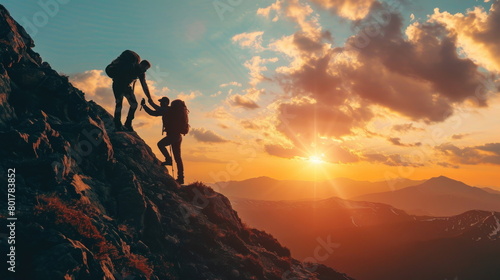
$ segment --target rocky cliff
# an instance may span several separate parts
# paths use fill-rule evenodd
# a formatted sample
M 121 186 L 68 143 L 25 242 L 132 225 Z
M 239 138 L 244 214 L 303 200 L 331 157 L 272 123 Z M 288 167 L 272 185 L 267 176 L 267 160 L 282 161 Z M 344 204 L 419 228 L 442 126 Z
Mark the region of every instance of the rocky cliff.
M 32 49 L 34 42 L 21 26 L 13 20 L 6 9 L 0 5 L 0 176 L 2 184 L 0 206 L 2 219 L 10 226 L 0 228 L 0 248 L 3 264 L 7 264 L 11 271 L 3 268 L 0 274 L 1 279 L 219 279 L 351 279 L 327 267 L 298 261 L 291 258 L 289 251 L 268 233 L 244 226 L 226 197 L 199 183 L 180 188 L 145 143 L 136 133 L 113 131 L 111 115 L 94 102 L 85 100 L 84 93 L 72 86 L 66 77 L 60 75 Z

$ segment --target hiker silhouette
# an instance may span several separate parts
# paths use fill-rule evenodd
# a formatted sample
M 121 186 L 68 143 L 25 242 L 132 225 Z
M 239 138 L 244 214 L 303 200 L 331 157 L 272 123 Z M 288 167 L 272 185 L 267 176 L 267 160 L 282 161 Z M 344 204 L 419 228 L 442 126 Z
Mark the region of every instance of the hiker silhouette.
M 133 131 L 132 123 L 138 104 L 134 92 L 136 79 L 137 81 L 138 78 L 145 94 L 150 100 L 150 93 L 145 78 L 145 73 L 152 65 L 146 60 L 141 61 L 140 56 L 136 53 L 130 50 L 125 50 L 120 56 L 111 62 L 106 68 L 106 72 L 109 77 L 113 79 L 113 83 L 112 87 L 116 101 L 114 116 L 114 122 L 116 130 L 122 130 Z M 126 98 L 130 106 L 130 108 L 125 122 L 123 127 L 121 121 L 121 115 L 123 100 L 124 96 Z
M 167 150 L 167 146 L 171 146 L 173 155 L 177 166 L 177 172 L 178 172 L 176 181 L 180 184 L 184 184 L 184 168 L 181 156 L 181 152 L 182 134 L 186 134 L 189 130 L 189 126 L 187 123 L 187 109 L 183 101 L 179 100 L 175 100 L 172 102 L 172 106 L 169 106 L 170 101 L 168 97 L 163 97 L 159 100 L 160 106 L 156 105 L 150 97 L 147 102 L 151 105 L 152 109 L 147 106 L 144 97 L 141 102 L 141 105 L 148 114 L 152 116 L 161 116 L 163 125 L 162 133 L 166 132 L 166 137 L 162 138 L 157 144 L 158 148 L 164 156 L 165 160 L 161 165 L 173 165 L 172 158 Z M 178 110 L 185 110 L 184 112 Z

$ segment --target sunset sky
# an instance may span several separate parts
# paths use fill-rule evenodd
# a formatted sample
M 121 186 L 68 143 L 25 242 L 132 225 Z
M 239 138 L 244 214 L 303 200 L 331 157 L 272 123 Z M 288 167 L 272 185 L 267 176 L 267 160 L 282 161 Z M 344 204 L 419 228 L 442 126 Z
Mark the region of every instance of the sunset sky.
M 340 177 L 372 181 L 398 177 L 421 179 L 443 175 L 477 186 L 500 187 L 500 35 L 500 1 L 461 1 L 301 0 L 141 1 L 86 1 L 54 0 L 29 1 L 7 0 L 2 3 L 35 40 L 35 50 L 58 71 L 69 76 L 74 85 L 85 92 L 87 100 L 93 100 L 112 113 L 114 106 L 111 81 L 102 70 L 126 48 L 135 51 L 153 64 L 146 76 L 157 100 L 161 95 L 185 100 L 190 110 L 191 132 L 184 138 L 183 147 L 186 181 L 212 182 L 266 176 L 281 179 L 318 180 Z M 161 158 L 155 143 L 161 138 L 161 119 L 150 117 L 143 111 L 137 111 L 133 126 Z M 138 85 L 136 95 L 139 99 L 145 95 Z

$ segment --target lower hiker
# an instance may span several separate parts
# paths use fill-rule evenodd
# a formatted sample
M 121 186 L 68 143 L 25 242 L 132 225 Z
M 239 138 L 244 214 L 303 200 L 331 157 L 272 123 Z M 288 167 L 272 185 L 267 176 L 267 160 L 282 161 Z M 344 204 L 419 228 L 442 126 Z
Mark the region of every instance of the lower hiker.
M 114 122 L 116 130 L 124 130 L 133 131 L 132 123 L 138 104 L 134 92 L 135 83 L 138 78 L 144 91 L 144 92 L 148 98 L 150 98 L 150 94 L 145 77 L 145 73 L 152 65 L 146 60 L 141 61 L 138 54 L 130 50 L 126 50 L 116 59 L 112 63 L 106 67 L 106 73 L 113 79 L 113 83 L 112 87 L 116 101 L 114 116 Z M 123 98 L 126 98 L 130 106 L 126 120 L 123 127 L 121 121 L 121 113 L 123 101 Z
M 150 109 L 142 98 L 141 105 L 148 114 L 152 116 L 161 116 L 163 124 L 162 135 L 165 131 L 167 135 L 157 143 L 159 149 L 166 159 L 161 165 L 172 165 L 172 158 L 166 148 L 171 145 L 173 154 L 177 167 L 178 172 L 176 181 L 180 184 L 184 184 L 184 170 L 181 155 L 182 134 L 186 134 L 188 132 L 189 128 L 187 116 L 187 109 L 183 101 L 179 100 L 175 100 L 172 102 L 172 106 L 169 106 L 170 101 L 167 97 L 163 97 L 157 101 L 160 101 L 160 106 L 156 105 L 152 99 L 147 100 L 153 109 Z

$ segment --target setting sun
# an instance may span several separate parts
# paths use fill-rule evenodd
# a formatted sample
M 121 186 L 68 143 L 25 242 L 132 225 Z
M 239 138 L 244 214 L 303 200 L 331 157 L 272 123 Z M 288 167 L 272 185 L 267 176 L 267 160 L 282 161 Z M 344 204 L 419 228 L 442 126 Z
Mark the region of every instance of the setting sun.
M 321 164 L 327 162 L 323 160 L 324 155 L 323 154 L 321 155 L 313 155 L 309 156 L 309 158 L 307 160 L 312 163 L 317 164 Z

